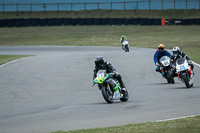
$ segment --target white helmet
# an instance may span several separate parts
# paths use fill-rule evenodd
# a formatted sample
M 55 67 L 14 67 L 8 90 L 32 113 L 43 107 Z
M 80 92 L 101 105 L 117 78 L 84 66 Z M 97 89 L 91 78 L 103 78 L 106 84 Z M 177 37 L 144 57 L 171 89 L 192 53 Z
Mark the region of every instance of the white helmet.
M 174 47 L 173 47 L 172 51 L 174 56 L 176 57 L 178 54 L 180 50 L 180 48 L 176 46 Z

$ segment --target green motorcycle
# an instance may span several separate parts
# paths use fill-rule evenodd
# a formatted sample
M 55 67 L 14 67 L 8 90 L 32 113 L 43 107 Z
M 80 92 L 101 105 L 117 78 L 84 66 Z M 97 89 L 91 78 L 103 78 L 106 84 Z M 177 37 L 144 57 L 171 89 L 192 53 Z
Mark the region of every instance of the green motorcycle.
M 127 101 L 129 97 L 128 92 L 127 90 L 122 90 L 122 88 L 118 81 L 114 78 L 112 74 L 110 74 L 106 73 L 106 70 L 99 70 L 97 74 L 97 77 L 94 79 L 93 84 L 94 82 L 93 87 L 96 84 L 98 84 L 99 90 L 101 90 L 102 94 L 104 98 L 107 103 L 113 103 L 114 99 L 115 100 Z

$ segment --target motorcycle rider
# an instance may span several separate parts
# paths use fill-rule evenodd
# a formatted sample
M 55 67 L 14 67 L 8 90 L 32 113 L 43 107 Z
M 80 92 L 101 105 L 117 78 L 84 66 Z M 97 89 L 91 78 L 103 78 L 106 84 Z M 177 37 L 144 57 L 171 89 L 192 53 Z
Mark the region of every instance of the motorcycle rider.
M 172 62 L 175 63 L 176 62 L 178 58 L 183 57 L 185 57 L 188 62 L 188 63 L 191 67 L 193 72 L 193 70 L 194 66 L 191 59 L 187 56 L 184 52 L 180 51 L 180 48 L 176 46 L 175 47 L 174 46 L 172 50 L 173 54 L 171 57 Z M 194 75 L 194 72 L 193 73 Z
M 116 73 L 116 69 L 107 61 L 104 61 L 103 57 L 101 56 L 97 56 L 95 59 L 95 65 L 93 79 L 95 79 L 96 75 L 99 70 L 106 70 L 106 73 L 113 73 L 113 77 L 117 79 L 121 85 L 122 86 L 122 90 L 126 91 L 126 88 L 124 82 L 123 83 L 121 75 L 117 72 Z
M 166 56 L 171 57 L 171 54 L 166 50 L 165 49 L 165 45 L 163 44 L 159 44 L 158 46 L 158 50 L 155 52 L 154 57 L 154 62 L 156 66 L 155 71 L 158 72 L 162 73 L 164 75 L 166 74 L 160 70 L 160 61 L 159 63 L 160 58 L 163 58 L 161 57 Z
M 124 36 L 126 35 L 122 35 L 120 38 L 120 42 L 122 46 L 123 51 L 124 50 L 123 43 L 124 41 L 128 41 L 126 37 Z

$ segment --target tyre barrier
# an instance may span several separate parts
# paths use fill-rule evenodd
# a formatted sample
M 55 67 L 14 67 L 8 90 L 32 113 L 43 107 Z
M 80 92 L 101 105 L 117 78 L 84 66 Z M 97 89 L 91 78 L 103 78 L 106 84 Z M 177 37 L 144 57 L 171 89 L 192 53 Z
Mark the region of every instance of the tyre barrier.
M 47 22 L 47 19 L 39 19 L 39 26 L 46 26 Z
M 22 19 L 24 18 L 19 18 L 17 19 L 0 19 L 0 27 L 19 27 L 38 26 L 53 26 L 70 25 L 74 25 L 72 26 L 79 25 L 163 25 L 163 21 L 166 25 L 200 25 L 200 18 L 182 19 L 171 19 L 169 20 L 157 18 L 40 18 L 42 19 L 36 18 L 30 18 Z
M 38 26 L 39 24 L 39 18 L 31 18 L 30 21 L 31 21 L 31 25 L 34 26 Z

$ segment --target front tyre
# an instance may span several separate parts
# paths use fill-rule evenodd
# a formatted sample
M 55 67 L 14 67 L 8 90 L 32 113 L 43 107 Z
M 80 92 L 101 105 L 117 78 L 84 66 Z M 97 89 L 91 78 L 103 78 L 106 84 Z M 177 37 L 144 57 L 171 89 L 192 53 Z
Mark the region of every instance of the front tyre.
M 125 52 L 129 52 L 129 48 L 128 45 L 125 45 Z
M 174 73 L 170 70 L 168 70 L 166 78 L 167 78 L 167 82 L 173 84 L 175 83 L 174 78 L 172 73 Z
M 101 88 L 102 94 L 106 102 L 110 104 L 111 103 L 113 103 L 113 94 L 111 94 L 109 90 L 105 87 L 103 87 Z
M 190 88 L 189 80 L 187 74 L 183 74 L 185 75 L 182 75 L 182 78 L 185 83 L 186 87 L 189 88 Z
M 122 90 L 123 97 L 119 100 L 121 100 L 123 102 L 127 101 L 129 98 L 129 96 L 128 91 L 124 91 Z

